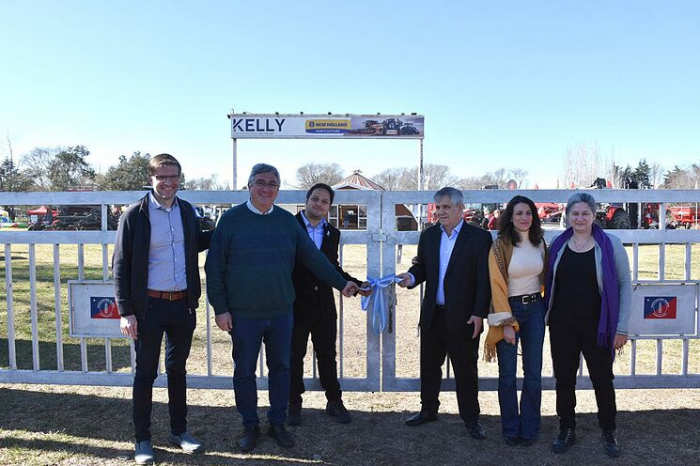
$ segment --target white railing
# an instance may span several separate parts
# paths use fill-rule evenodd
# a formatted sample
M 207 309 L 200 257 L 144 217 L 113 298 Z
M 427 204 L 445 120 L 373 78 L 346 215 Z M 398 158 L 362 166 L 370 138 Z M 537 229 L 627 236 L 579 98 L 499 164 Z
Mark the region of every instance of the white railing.
M 67 304 L 65 300 L 66 279 L 110 281 L 111 246 L 116 232 L 107 230 L 107 214 L 110 204 L 130 204 L 143 196 L 143 192 L 81 192 L 77 193 L 0 193 L 0 205 L 30 206 L 47 205 L 101 205 L 102 231 L 0 231 L 0 241 L 4 246 L 5 300 L 0 312 L 7 315 L 0 325 L 0 341 L 6 340 L 0 359 L 0 382 L 119 385 L 131 385 L 134 365 L 133 344 L 117 338 L 71 338 L 66 332 Z M 695 314 L 696 330 L 693 335 L 669 335 L 661 337 L 637 336 L 632 339 L 626 373 L 617 373 L 616 386 L 632 388 L 665 387 L 700 387 L 700 370 L 695 370 L 692 362 L 698 358 L 697 291 L 700 283 L 699 230 L 667 230 L 661 218 L 659 230 L 610 230 L 631 246 L 632 284 L 683 284 L 696 287 L 695 309 L 686 309 Z M 417 344 L 398 321 L 417 323 L 418 307 L 393 313 L 392 331 L 377 337 L 372 333 L 369 319 L 362 315 L 365 330 L 359 335 L 348 327 L 348 322 L 355 326 L 358 319 L 357 301 L 339 299 L 339 362 L 343 388 L 352 391 L 410 391 L 419 390 Z M 337 191 L 335 203 L 367 205 L 367 229 L 342 231 L 341 262 L 349 245 L 366 245 L 366 264 L 361 272 L 375 278 L 401 272 L 409 267 L 397 263 L 397 250 L 417 244 L 420 231 L 396 231 L 395 204 L 424 205 L 432 202 L 432 192 Z M 211 309 L 207 303 L 198 312 L 202 354 L 193 354 L 188 365 L 190 387 L 227 388 L 231 386 L 230 340 L 214 326 Z M 700 203 L 700 191 L 640 190 L 585 190 L 602 202 L 659 203 L 662 217 L 668 203 Z M 229 205 L 247 200 L 247 192 L 185 192 L 179 194 L 194 204 Z M 506 203 L 513 195 L 514 191 L 494 190 L 464 191 L 466 203 Z M 566 202 L 572 190 L 527 190 L 518 192 L 538 202 Z M 646 251 L 651 246 L 658 249 L 657 272 L 651 279 L 640 272 L 640 247 Z M 683 248 L 683 271 L 667 277 L 667 247 Z M 278 204 L 299 205 L 304 204 L 304 193 L 300 191 L 281 191 Z M 397 342 L 413 350 L 408 369 L 397 366 Z M 492 369 L 484 367 L 481 388 L 493 391 L 497 385 Z M 653 359 L 654 370 L 651 374 L 639 372 L 640 352 Z M 29 329 L 22 340 L 17 339 L 18 321 L 28 320 Z M 679 371 L 668 373 L 663 369 L 670 359 L 678 359 Z M 315 369 L 310 371 L 307 388 L 319 389 Z M 262 353 L 260 362 L 261 388 L 267 386 Z M 445 389 L 454 390 L 448 364 Z M 554 388 L 553 380 L 551 376 L 543 378 L 545 388 Z M 673 347 L 673 355 L 666 357 L 664 342 Z M 55 352 L 55 364 L 41 354 Z M 558 231 L 546 230 L 546 238 L 549 242 Z M 355 355 L 346 354 L 346 347 L 356 347 Z M 648 355 L 649 344 L 655 344 L 654 356 Z M 591 387 L 586 377 L 581 379 L 580 386 Z M 347 334 L 364 341 L 346 341 Z M 16 312 L 28 310 L 29 320 Z M 166 381 L 159 378 L 156 383 L 162 387 Z M 86 249 L 100 252 L 86 255 Z M 76 261 L 66 260 L 75 253 Z

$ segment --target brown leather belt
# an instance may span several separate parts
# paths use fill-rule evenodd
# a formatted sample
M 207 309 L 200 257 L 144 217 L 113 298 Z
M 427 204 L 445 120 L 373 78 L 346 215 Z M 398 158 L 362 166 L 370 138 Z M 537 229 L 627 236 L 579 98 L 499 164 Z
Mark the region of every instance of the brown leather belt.
M 147 295 L 154 298 L 167 300 L 170 301 L 176 301 L 187 297 L 187 290 L 178 291 L 174 292 L 166 292 L 147 289 Z

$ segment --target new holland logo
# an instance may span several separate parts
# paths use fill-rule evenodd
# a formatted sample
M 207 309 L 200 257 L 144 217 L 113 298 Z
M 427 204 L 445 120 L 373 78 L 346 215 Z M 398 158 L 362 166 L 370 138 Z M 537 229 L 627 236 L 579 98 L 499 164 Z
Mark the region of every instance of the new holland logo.
M 305 131 L 308 133 L 345 133 L 349 131 L 351 126 L 351 120 L 307 120 L 305 124 Z
M 644 306 L 644 319 L 676 319 L 677 313 L 677 297 L 657 297 L 654 296 L 650 297 L 645 297 Z

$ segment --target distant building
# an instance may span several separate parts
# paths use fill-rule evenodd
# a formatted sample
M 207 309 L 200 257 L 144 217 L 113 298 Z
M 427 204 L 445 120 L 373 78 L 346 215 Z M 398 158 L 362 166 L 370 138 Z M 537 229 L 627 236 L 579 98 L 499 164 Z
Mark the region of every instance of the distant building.
M 340 204 L 334 203 L 329 211 L 328 220 L 331 224 L 340 229 L 351 230 L 365 230 L 367 227 L 367 206 L 363 204 Z M 331 187 L 336 191 L 349 190 L 366 190 L 385 191 L 386 189 L 372 180 L 362 175 L 361 170 L 355 170 L 353 174 Z M 397 221 L 397 230 L 402 231 L 414 231 L 418 229 L 418 223 L 415 217 L 409 208 L 402 204 L 395 205 L 395 213 Z M 282 208 L 294 213 L 294 205 L 281 205 Z M 296 205 L 296 212 L 303 210 L 305 205 Z
M 360 204 L 336 204 L 331 207 L 329 214 L 329 222 L 338 228 L 343 229 L 367 229 L 367 206 Z M 331 187 L 336 191 L 349 190 L 372 190 L 385 191 L 385 188 L 363 175 L 360 170 L 355 170 L 352 175 Z M 415 217 L 409 209 L 404 204 L 397 204 L 395 210 L 397 221 L 397 230 L 403 231 L 418 230 L 418 223 Z

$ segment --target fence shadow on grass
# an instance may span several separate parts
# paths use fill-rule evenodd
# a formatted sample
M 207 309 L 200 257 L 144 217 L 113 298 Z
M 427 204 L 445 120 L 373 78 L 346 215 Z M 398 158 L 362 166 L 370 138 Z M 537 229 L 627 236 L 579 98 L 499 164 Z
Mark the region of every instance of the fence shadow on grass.
M 88 366 L 89 371 L 106 371 L 106 356 L 104 339 L 91 338 L 86 340 L 86 346 Z M 79 339 L 70 338 L 63 341 L 63 353 L 64 369 L 68 371 L 81 371 L 81 351 L 80 344 L 71 342 Z M 130 346 L 120 340 L 112 341 L 112 371 L 126 369 L 130 371 L 131 363 Z M 39 341 L 39 362 L 41 370 L 57 370 L 57 349 L 55 341 Z M 31 339 L 16 339 L 15 344 L 16 361 L 18 369 L 33 369 L 33 351 Z M 0 368 L 5 369 L 9 367 L 9 362 L 8 342 L 7 338 L 0 338 Z
M 207 443 L 207 455 L 186 456 L 167 445 L 168 415 L 166 403 L 155 403 L 153 414 L 153 438 L 160 464 L 300 464 L 304 463 L 342 465 L 444 465 L 457 464 L 558 465 L 562 464 L 593 465 L 609 461 L 602 451 L 595 414 L 583 414 L 578 417 L 578 443 L 566 455 L 555 455 L 549 451 L 550 442 L 557 432 L 557 420 L 552 416 L 544 416 L 540 441 L 532 447 L 506 448 L 499 435 L 500 421 L 499 416 L 482 416 L 489 438 L 480 442 L 470 438 L 459 417 L 454 414 L 440 414 L 439 421 L 419 427 L 407 427 L 404 422 L 409 412 L 353 412 L 353 423 L 341 426 L 319 409 L 303 409 L 303 426 L 290 428 L 297 441 L 297 447 L 288 451 L 280 448 L 264 435 L 253 455 L 241 455 L 235 449 L 235 442 L 240 429 L 240 421 L 233 408 L 214 406 L 192 406 L 189 417 L 190 432 Z M 56 393 L 0 388 L 0 432 L 0 449 L 28 450 L 33 455 L 46 454 L 49 462 L 52 454 L 66 453 L 86 456 L 101 464 L 122 464 L 125 456 L 131 454 L 131 401 L 126 398 L 109 398 L 93 395 Z M 619 438 L 625 452 L 615 465 L 695 464 L 700 453 L 697 440 L 700 409 L 619 412 Z M 265 419 L 265 408 L 260 410 L 260 419 Z

